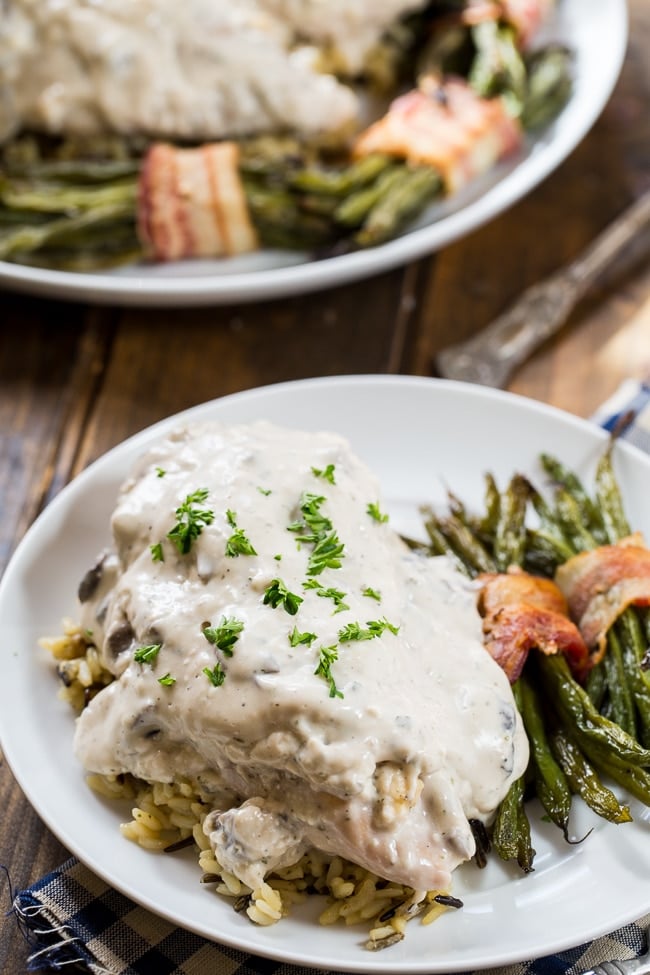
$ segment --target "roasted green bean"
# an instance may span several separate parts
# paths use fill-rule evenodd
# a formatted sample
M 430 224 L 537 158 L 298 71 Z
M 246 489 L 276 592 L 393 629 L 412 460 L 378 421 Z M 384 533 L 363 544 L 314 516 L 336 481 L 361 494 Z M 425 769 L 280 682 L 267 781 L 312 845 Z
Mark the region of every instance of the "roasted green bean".
M 587 760 L 581 750 L 564 729 L 556 726 L 551 732 L 549 738 L 552 750 L 566 777 L 573 792 L 581 797 L 586 804 L 598 815 L 614 823 L 630 822 L 632 818 L 629 807 L 620 803 L 615 794 L 603 783 L 593 767 Z
M 525 729 L 530 743 L 536 793 L 550 820 L 562 830 L 564 837 L 568 840 L 569 817 L 571 808 L 571 793 L 568 782 L 563 770 L 557 761 L 551 749 L 542 715 L 542 708 L 538 693 L 528 679 L 523 674 L 518 681 L 520 696 L 520 709 Z

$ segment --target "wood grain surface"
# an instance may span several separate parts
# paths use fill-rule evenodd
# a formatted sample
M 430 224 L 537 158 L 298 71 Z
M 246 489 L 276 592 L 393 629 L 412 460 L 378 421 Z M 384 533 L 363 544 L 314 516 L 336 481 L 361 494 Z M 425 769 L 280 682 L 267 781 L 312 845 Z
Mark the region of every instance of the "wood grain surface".
M 614 95 L 594 127 L 568 160 L 528 197 L 488 225 L 437 254 L 387 274 L 327 292 L 254 305 L 165 310 L 91 307 L 0 292 L 0 573 L 31 522 L 67 481 L 109 448 L 150 423 L 207 399 L 269 383 L 312 376 L 357 373 L 433 374 L 436 351 L 481 329 L 527 286 L 571 259 L 624 207 L 650 185 L 650 8 L 647 0 L 630 0 L 631 32 L 628 55 Z M 510 389 L 586 417 L 628 376 L 650 375 L 650 266 L 634 253 L 578 307 L 563 331 L 514 376 Z M 25 887 L 68 856 L 29 806 L 0 755 L 0 858 L 15 889 Z M 3 916 L 10 906 L 9 883 L 0 880 L 0 971 L 8 975 L 25 973 L 28 949 L 12 918 Z

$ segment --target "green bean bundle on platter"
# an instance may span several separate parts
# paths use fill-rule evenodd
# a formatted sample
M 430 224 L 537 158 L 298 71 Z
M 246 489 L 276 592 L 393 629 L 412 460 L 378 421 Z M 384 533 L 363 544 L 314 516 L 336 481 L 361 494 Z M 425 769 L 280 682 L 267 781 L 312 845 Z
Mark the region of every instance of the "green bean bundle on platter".
M 305 21 L 284 54 L 275 50 L 276 37 L 258 38 L 258 17 L 239 38 L 233 25 L 233 51 L 219 52 L 217 29 L 212 50 L 206 37 L 175 38 L 178 91 L 172 71 L 164 78 L 164 59 L 155 55 L 156 38 L 115 9 L 116 29 L 123 32 L 125 72 L 142 69 L 130 90 L 128 77 L 114 72 L 96 44 L 69 51 L 63 21 L 56 36 L 71 77 L 49 77 L 50 61 L 29 69 L 40 50 L 26 51 L 0 71 L 0 102 L 15 108 L 15 119 L 0 112 L 0 260 L 71 270 L 90 270 L 137 262 L 228 257 L 264 249 L 293 250 L 316 258 L 377 246 L 401 234 L 434 201 L 443 199 L 523 149 L 527 136 L 546 127 L 560 112 L 572 93 L 572 54 L 559 44 L 536 45 L 537 33 L 555 5 L 546 0 L 521 5 L 508 0 L 484 4 L 413 0 L 396 23 L 374 25 L 378 36 L 359 63 L 348 64 L 333 40 L 323 46 L 316 69 L 295 78 L 303 35 L 313 28 L 315 44 L 322 35 Z M 12 0 L 0 32 L 0 45 L 26 33 L 46 43 L 51 29 L 49 8 Z M 253 57 L 237 89 L 236 45 L 263 44 L 267 57 L 277 57 L 277 93 L 273 76 L 258 80 Z M 199 67 L 211 73 L 174 126 L 173 113 Z M 305 98 L 312 109 L 296 119 L 285 115 L 289 105 L 299 106 Z M 178 11 L 168 0 L 158 0 L 160 21 Z M 214 5 L 214 18 L 232 18 L 230 6 Z M 63 14 L 73 27 L 78 3 L 70 2 Z M 291 98 L 280 104 L 280 93 L 290 82 L 295 85 Z M 199 53 L 186 70 L 182 60 L 195 46 Z M 240 119 L 237 112 L 260 102 L 252 116 Z M 332 99 L 331 111 L 320 104 L 326 96 Z M 355 21 L 353 9 L 340 22 Z M 24 91 L 14 82 L 24 73 Z M 192 123 L 204 113 L 204 128 Z M 229 106 L 222 120 L 217 107 Z M 58 90 L 58 105 L 49 104 Z

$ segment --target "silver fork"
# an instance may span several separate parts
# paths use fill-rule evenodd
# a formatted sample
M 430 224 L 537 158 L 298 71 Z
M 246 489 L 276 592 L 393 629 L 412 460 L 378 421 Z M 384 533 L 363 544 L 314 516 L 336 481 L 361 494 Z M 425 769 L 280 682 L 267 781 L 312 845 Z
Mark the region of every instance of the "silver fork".
M 601 963 L 586 971 L 581 973 L 581 975 L 648 975 L 650 972 L 650 944 L 648 941 L 648 936 L 650 929 L 646 929 L 646 952 L 639 957 L 625 960 L 614 960 Z
M 577 259 L 542 282 L 529 287 L 510 308 L 470 340 L 445 348 L 436 356 L 435 363 L 438 373 L 445 378 L 468 381 L 494 387 L 503 387 L 516 368 L 520 365 L 564 324 L 574 307 L 608 265 L 634 240 L 640 237 L 650 224 L 650 189 L 627 209 L 595 239 Z

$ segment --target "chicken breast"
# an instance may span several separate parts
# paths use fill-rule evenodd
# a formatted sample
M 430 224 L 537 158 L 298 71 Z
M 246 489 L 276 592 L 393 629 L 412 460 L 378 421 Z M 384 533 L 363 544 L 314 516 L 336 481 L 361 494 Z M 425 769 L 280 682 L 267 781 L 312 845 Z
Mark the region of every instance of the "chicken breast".
M 343 64 L 356 71 L 387 25 L 402 12 L 424 5 L 416 0 L 388 0 L 374 4 L 359 0 L 331 5 L 315 0 L 300 4 L 291 0 L 155 0 L 5 0 L 0 27 L 0 142 L 22 127 L 55 134 L 91 134 L 107 132 L 204 141 L 286 129 L 311 136 L 345 132 L 356 125 L 359 103 L 351 88 L 318 71 L 319 43 L 340 45 Z
M 474 853 L 470 818 L 488 821 L 509 787 L 527 766 L 528 746 L 507 678 L 483 647 L 475 589 L 445 560 L 411 552 L 391 527 L 374 477 L 340 436 L 294 431 L 262 423 L 232 427 L 210 425 L 178 431 L 149 452 L 121 491 L 112 520 L 114 545 L 81 585 L 82 617 L 116 680 L 97 695 L 77 720 L 75 752 L 86 769 L 104 774 L 131 773 L 149 781 L 190 780 L 213 807 L 203 826 L 220 863 L 254 890 L 274 867 L 294 863 L 309 846 L 344 856 L 386 878 L 424 889 L 447 887 L 452 870 Z

